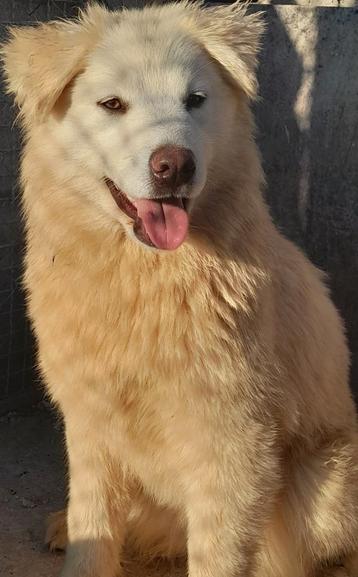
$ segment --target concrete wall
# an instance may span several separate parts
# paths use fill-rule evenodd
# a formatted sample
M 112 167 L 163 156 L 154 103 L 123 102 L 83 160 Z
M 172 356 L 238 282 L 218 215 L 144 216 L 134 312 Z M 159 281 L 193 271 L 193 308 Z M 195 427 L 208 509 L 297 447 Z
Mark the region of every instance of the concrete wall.
M 353 357 L 352 385 L 358 392 L 358 13 L 357 0 L 341 0 L 341 4 L 349 7 L 334 8 L 335 0 L 299 0 L 299 5 L 252 6 L 253 10 L 264 9 L 268 24 L 259 73 L 261 88 L 261 100 L 256 107 L 259 140 L 267 176 L 267 197 L 275 220 L 284 232 L 302 247 L 314 262 L 329 273 L 334 300 L 344 316 Z M 16 186 L 19 143 L 17 131 L 12 129 L 13 114 L 8 100 L 0 93 L 0 413 L 31 401 L 34 380 L 31 336 L 26 323 L 20 283 L 22 239 Z M 4 24 L 29 22 L 73 15 L 83 1 L 53 0 L 3 0 L 0 4 L 0 22 Z M 123 3 L 117 0 L 107 0 L 107 6 L 114 7 Z M 264 0 L 268 4 L 277 4 L 273 1 Z M 328 3 L 330 7 L 316 7 Z
M 261 101 L 257 107 L 259 138 L 268 184 L 267 195 L 275 220 L 287 234 L 302 247 L 315 264 L 328 272 L 334 299 L 345 319 L 353 357 L 352 372 L 352 386 L 358 392 L 358 8 L 307 8 L 287 5 L 270 7 L 267 12 L 269 26 L 259 73 L 261 86 Z

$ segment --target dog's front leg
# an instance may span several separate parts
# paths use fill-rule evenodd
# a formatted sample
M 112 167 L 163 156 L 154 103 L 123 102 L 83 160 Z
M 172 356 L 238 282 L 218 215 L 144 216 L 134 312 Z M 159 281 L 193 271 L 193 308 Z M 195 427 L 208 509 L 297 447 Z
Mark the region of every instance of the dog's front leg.
M 97 427 L 88 419 L 71 419 L 66 417 L 66 436 L 69 460 L 70 480 L 70 491 L 67 522 L 68 526 L 68 540 L 65 563 L 60 577 L 117 577 L 120 565 L 119 561 L 121 549 L 125 535 L 125 527 L 129 503 L 129 493 L 126 480 L 119 463 L 115 461 L 102 434 L 101 427 L 105 428 L 105 423 L 97 423 Z
M 211 451 L 208 444 L 207 463 L 203 462 L 202 454 L 198 461 L 199 465 L 189 491 L 189 500 L 187 504 L 188 526 L 188 547 L 189 577 L 252 577 L 255 573 L 258 549 L 266 521 L 271 511 L 280 486 L 280 469 L 274 433 L 264 426 L 253 424 L 240 432 L 238 437 L 236 431 L 230 439 L 217 428 L 211 442 Z

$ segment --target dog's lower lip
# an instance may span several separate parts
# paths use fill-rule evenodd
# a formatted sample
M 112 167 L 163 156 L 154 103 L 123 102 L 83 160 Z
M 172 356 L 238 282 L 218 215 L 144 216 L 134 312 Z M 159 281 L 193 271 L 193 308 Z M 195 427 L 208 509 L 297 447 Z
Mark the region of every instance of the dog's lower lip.
M 144 229 L 143 224 L 141 220 L 138 216 L 136 207 L 134 205 L 125 194 L 116 186 L 112 180 L 105 178 L 105 182 L 109 189 L 113 198 L 115 201 L 119 209 L 130 218 L 134 221 L 133 228 L 134 233 L 138 239 L 145 244 L 149 246 L 154 247 L 153 243 Z
M 128 216 L 134 220 L 137 218 L 137 209 L 125 194 L 116 186 L 112 180 L 106 178 L 105 181 L 118 207 Z

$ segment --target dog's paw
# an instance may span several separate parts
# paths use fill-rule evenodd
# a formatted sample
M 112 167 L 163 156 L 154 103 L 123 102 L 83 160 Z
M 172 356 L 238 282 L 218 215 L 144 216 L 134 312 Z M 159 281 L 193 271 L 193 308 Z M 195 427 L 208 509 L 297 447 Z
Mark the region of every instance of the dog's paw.
M 55 513 L 50 514 L 47 520 L 46 526 L 46 530 L 45 543 L 49 547 L 50 551 L 62 550 L 63 552 L 66 548 L 67 542 L 67 529 L 66 510 L 62 510 Z

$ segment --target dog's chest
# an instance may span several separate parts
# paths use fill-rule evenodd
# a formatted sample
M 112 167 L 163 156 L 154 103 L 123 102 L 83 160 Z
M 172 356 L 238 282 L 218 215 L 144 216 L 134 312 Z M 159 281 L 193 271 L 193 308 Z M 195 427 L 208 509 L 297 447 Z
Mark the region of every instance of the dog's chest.
M 102 440 L 160 501 L 172 503 L 180 499 L 185 485 L 185 471 L 199 470 L 200 459 L 210 459 L 210 431 L 216 430 L 216 424 L 210 421 L 212 415 L 217 414 L 221 395 L 227 399 L 236 385 L 237 371 L 232 361 L 235 354 L 234 345 L 225 332 L 217 311 L 217 295 L 203 277 L 193 278 L 191 282 L 177 274 L 174 280 L 169 273 L 158 278 L 152 275 L 125 270 L 77 268 L 58 258 L 53 267 L 37 271 L 33 269 L 29 274 L 30 308 L 39 340 L 40 359 L 51 395 L 61 406 L 65 415 L 67 411 L 82 419 Z
M 164 395 L 154 394 L 144 395 L 140 398 L 134 394 L 138 400 L 131 408 L 120 406 L 118 418 L 121 442 L 116 446 L 121 463 L 140 480 L 147 492 L 153 494 L 158 501 L 167 504 L 181 506 L 190 473 L 200 465 L 200 460 L 208 457 L 207 443 L 204 442 L 203 425 L 200 418 L 196 418 L 186 405 L 177 398 L 175 394 L 171 396 L 170 391 L 171 384 L 168 382 L 168 391 Z
M 179 271 L 173 280 L 173 272 L 164 270 L 144 271 L 137 266 L 89 268 L 81 267 L 57 257 L 52 266 L 37 271 L 30 269 L 30 309 L 40 344 L 40 356 L 47 369 L 57 373 L 55 380 L 65 381 L 70 380 L 120 391 L 124 382 L 168 382 L 169 387 L 180 381 L 197 378 L 197 374 L 215 372 L 223 351 L 228 349 L 227 344 L 221 338 L 222 327 L 215 309 L 215 299 L 203 278 L 182 279 Z

